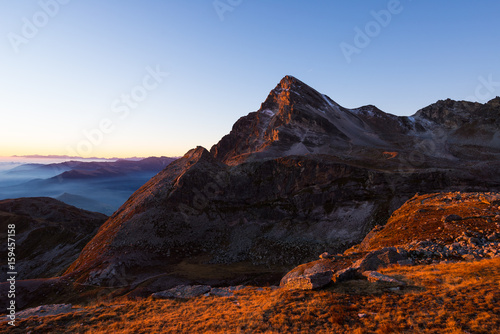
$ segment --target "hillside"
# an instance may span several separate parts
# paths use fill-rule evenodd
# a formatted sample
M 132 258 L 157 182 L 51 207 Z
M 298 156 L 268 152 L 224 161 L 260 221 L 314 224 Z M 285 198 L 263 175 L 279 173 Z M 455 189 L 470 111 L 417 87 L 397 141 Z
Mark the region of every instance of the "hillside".
M 178 267 L 187 262 L 191 268 L 203 268 L 207 265 L 221 265 L 245 267 L 230 277 L 209 278 L 205 283 L 243 283 L 267 271 L 261 268 L 281 266 L 290 267 L 315 259 L 321 252 L 339 253 L 361 241 L 374 226 L 384 224 L 392 213 L 417 192 L 424 193 L 459 191 L 500 191 L 499 161 L 500 145 L 493 130 L 500 126 L 492 117 L 500 112 L 495 100 L 482 104 L 467 102 L 439 101 L 409 117 L 400 117 L 388 114 L 371 105 L 353 109 L 346 109 L 294 77 L 285 76 L 271 92 L 258 110 L 241 118 L 234 124 L 233 129 L 208 151 L 201 147 L 190 150 L 185 156 L 173 162 L 134 193 L 124 205 L 114 213 L 66 273 L 82 283 L 112 285 L 135 284 L 153 277 L 155 284 L 169 284 L 169 280 L 192 277 Z M 462 134 L 473 129 L 490 137 L 473 142 Z M 202 276 L 191 282 L 204 283 Z
M 18 271 L 18 279 L 46 278 L 61 275 L 76 258 L 84 246 L 96 233 L 107 217 L 99 213 L 85 211 L 50 198 L 21 198 L 23 199 L 4 200 L 0 201 L 0 237 L 7 241 L 7 226 L 15 223 L 16 241 L 16 267 Z M 0 264 L 2 268 L 2 282 L 6 280 L 7 254 L 6 242 L 0 252 Z
M 248 287 L 226 295 L 217 295 L 213 290 L 208 294 L 190 298 L 157 299 L 152 297 L 135 299 L 121 298 L 110 300 L 103 298 L 90 304 L 47 306 L 47 311 L 33 310 L 26 313 L 13 330 L 4 323 L 0 325 L 0 333 L 50 332 L 93 333 L 150 333 L 154 332 L 185 333 L 212 332 L 329 333 L 495 333 L 500 327 L 500 290 L 497 285 L 500 280 L 500 252 L 479 256 L 438 259 L 431 254 L 420 254 L 418 258 L 422 264 L 396 264 L 376 270 L 382 274 L 395 279 L 400 283 L 372 282 L 361 276 L 343 281 L 331 282 L 320 290 L 301 290 L 271 287 L 258 288 Z M 393 214 L 386 227 L 370 234 L 362 244 L 332 258 L 319 260 L 339 263 L 337 273 L 360 257 L 356 250 L 363 249 L 362 254 L 391 246 L 405 247 L 418 241 L 451 242 L 450 236 L 461 236 L 465 233 L 483 233 L 490 236 L 499 230 L 500 221 L 498 204 L 499 194 L 487 193 L 439 193 L 413 197 Z M 492 216 L 490 222 L 475 218 L 466 219 L 472 213 Z M 463 215 L 462 220 L 446 220 L 450 213 Z M 500 242 L 487 239 L 478 242 L 488 242 L 498 248 Z M 396 231 L 411 231 L 400 236 Z M 475 254 L 476 249 L 470 249 L 470 254 Z M 432 220 L 432 227 L 425 224 Z
M 158 305 L 172 308 L 170 320 L 189 314 L 207 317 L 213 313 L 209 309 L 192 310 L 198 303 L 227 308 L 225 303 L 241 293 L 250 303 L 267 305 L 264 300 L 271 301 L 270 308 L 245 313 L 228 308 L 227 318 L 237 319 L 245 328 L 240 331 L 297 331 L 299 325 L 287 320 L 309 314 L 302 323 L 305 331 L 326 331 L 330 327 L 348 332 L 365 326 L 370 331 L 386 333 L 394 324 L 387 319 L 398 318 L 396 330 L 418 330 L 432 313 L 432 328 L 450 331 L 472 330 L 467 321 L 479 316 L 471 310 L 484 311 L 474 328 L 491 329 L 498 321 L 496 308 L 486 311 L 497 299 L 497 267 L 478 275 L 486 266 L 496 266 L 500 251 L 499 230 L 500 155 L 498 98 L 485 103 L 444 100 L 420 110 L 410 117 L 400 117 L 388 114 L 371 105 L 347 109 L 295 78 L 286 75 L 270 93 L 260 108 L 237 121 L 230 132 L 209 150 L 199 146 L 171 163 L 134 192 L 122 206 L 108 218 L 65 271 L 58 277 L 41 276 L 15 282 L 18 289 L 16 304 L 19 310 L 39 305 L 69 303 L 83 306 L 75 315 L 66 315 L 49 326 L 71 323 L 93 301 L 103 301 L 103 306 L 89 306 L 91 310 L 103 310 L 102 318 L 84 315 L 84 321 L 98 329 L 104 319 L 114 319 L 118 330 L 136 318 L 133 314 L 115 319 L 113 309 L 135 310 L 140 307 L 144 316 Z M 77 180 L 87 183 L 111 171 L 99 169 L 78 173 L 66 171 L 61 183 Z M 462 286 L 467 293 L 481 287 L 483 294 L 466 306 L 465 318 L 460 318 L 449 305 L 462 305 Z M 217 323 L 191 320 L 177 330 L 215 330 Z M 436 291 L 426 278 L 432 271 L 451 274 Z M 377 303 L 398 306 L 406 313 L 414 307 L 422 307 L 414 319 L 393 308 L 375 312 Z M 73 307 L 66 305 L 47 306 L 27 313 L 73 312 Z M 148 325 L 157 330 L 158 323 L 172 331 L 174 324 L 158 322 Z M 336 318 L 327 310 L 332 303 L 341 316 Z M 0 291 L 5 293 L 9 285 L 0 282 Z M 430 301 L 447 300 L 438 307 Z M 233 331 L 232 324 L 218 330 Z M 470 278 L 461 286 L 460 276 Z M 111 306 L 119 298 L 123 306 Z M 164 302 L 165 298 L 188 299 Z M 322 290 L 311 292 L 293 292 L 297 290 Z M 437 308 L 439 317 L 434 313 L 428 308 Z M 455 321 L 444 321 L 449 314 Z

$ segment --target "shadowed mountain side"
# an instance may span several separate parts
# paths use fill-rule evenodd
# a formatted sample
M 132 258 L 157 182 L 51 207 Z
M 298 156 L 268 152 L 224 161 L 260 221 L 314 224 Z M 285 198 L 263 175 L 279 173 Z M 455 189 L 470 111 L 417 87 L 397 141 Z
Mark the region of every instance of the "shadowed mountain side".
M 487 118 L 500 111 L 492 101 L 486 105 L 466 103 L 449 106 L 446 101 L 438 101 L 434 106 L 439 110 L 450 110 L 446 119 L 463 118 L 468 120 L 456 125 L 441 125 L 435 117 L 422 111 L 411 117 L 398 117 L 384 113 L 373 106 L 347 110 L 295 78 L 286 76 L 271 93 L 259 111 L 242 118 L 234 125 L 233 130 L 208 152 L 201 147 L 191 150 L 182 158 L 172 163 L 143 186 L 107 221 L 66 273 L 80 281 L 93 284 L 120 285 L 139 282 L 153 276 L 174 273 L 187 274 L 180 264 L 188 261 L 193 271 L 198 265 L 243 263 L 254 273 L 256 266 L 292 265 L 316 258 L 319 253 L 342 251 L 361 240 L 375 224 L 384 224 L 392 212 L 415 194 L 442 191 L 498 191 L 500 186 L 498 146 L 495 140 L 483 141 L 483 146 L 474 147 L 469 139 L 461 141 L 458 133 L 485 109 Z M 481 129 L 493 126 L 486 121 L 476 121 Z M 472 149 L 482 154 L 471 155 Z
M 103 214 L 81 210 L 50 198 L 21 198 L 23 199 L 6 200 L 0 201 L 0 223 L 1 229 L 0 236 L 6 240 L 7 225 L 15 223 L 16 257 L 16 270 L 18 274 L 17 279 L 43 278 L 61 275 L 76 258 L 85 245 L 95 234 L 107 217 Z M 6 243 L 1 250 L 2 281 L 5 281 L 7 258 Z

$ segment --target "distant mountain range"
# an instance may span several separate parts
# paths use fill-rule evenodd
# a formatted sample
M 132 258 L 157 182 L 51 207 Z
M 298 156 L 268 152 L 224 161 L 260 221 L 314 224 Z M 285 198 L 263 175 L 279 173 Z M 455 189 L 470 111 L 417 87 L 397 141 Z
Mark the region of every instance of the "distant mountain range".
M 125 202 L 132 193 L 153 176 L 164 168 L 176 158 L 152 157 L 137 161 L 133 160 L 119 160 L 112 162 L 93 162 L 72 161 L 50 164 L 25 164 L 0 173 L 0 199 L 41 196 L 57 198 L 68 204 L 74 205 L 83 209 L 100 212 L 109 215 Z
M 10 157 L 17 158 L 40 159 L 62 159 L 66 160 L 85 161 L 91 160 L 92 161 L 108 161 L 125 160 L 129 160 L 136 161 L 146 159 L 146 157 L 139 157 L 121 158 L 113 157 L 113 158 L 91 157 L 87 158 L 83 158 L 78 156 L 58 155 L 14 155 Z

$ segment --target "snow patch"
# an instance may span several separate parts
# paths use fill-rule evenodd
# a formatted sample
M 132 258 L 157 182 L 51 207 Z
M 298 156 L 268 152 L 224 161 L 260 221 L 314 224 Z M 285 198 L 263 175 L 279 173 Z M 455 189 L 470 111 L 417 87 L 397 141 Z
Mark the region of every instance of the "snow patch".
M 337 106 L 333 104 L 330 100 L 326 95 L 322 95 L 323 99 L 327 102 L 329 106 L 335 109 L 337 109 Z
M 364 110 L 360 108 L 356 108 L 358 109 L 350 109 L 350 111 L 356 114 L 361 114 L 369 116 L 374 117 L 375 115 L 373 111 L 369 109 Z
M 266 109 L 264 110 L 262 110 L 261 113 L 265 114 L 271 117 L 275 115 L 275 111 L 274 113 L 272 110 Z

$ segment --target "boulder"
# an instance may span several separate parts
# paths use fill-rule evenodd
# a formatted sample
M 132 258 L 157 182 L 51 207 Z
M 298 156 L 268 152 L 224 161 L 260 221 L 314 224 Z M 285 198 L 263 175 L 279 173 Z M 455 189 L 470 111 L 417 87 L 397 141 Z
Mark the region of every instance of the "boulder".
M 327 252 L 325 252 L 319 255 L 320 260 L 321 259 L 329 259 L 334 257 L 335 256 Z
M 451 215 L 446 216 L 444 220 L 446 221 L 444 222 L 449 222 L 458 221 L 462 220 L 462 217 L 460 216 L 455 214 L 451 214 Z
M 319 272 L 314 274 L 304 275 L 297 277 L 292 278 L 286 281 L 284 284 L 280 283 L 280 287 L 281 286 L 287 289 L 310 290 L 317 289 L 325 286 L 332 281 L 333 272 L 330 269 L 329 271 Z
M 361 276 L 357 270 L 351 267 L 335 272 L 332 278 L 332 282 L 339 283 L 345 281 L 362 278 L 361 277 Z
M 407 258 L 400 254 L 395 247 L 389 247 L 385 248 L 371 252 L 366 255 L 361 259 L 355 262 L 352 267 L 360 272 L 375 270 L 386 267 L 391 264 L 396 264 L 400 261 L 406 260 Z
M 291 289 L 316 289 L 327 285 L 332 279 L 334 268 L 334 263 L 330 260 L 322 259 L 312 262 L 303 264 L 293 269 L 289 272 L 281 279 L 280 286 Z

